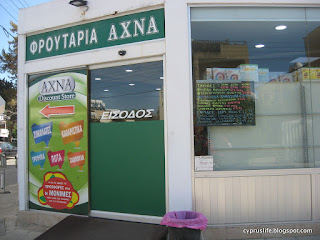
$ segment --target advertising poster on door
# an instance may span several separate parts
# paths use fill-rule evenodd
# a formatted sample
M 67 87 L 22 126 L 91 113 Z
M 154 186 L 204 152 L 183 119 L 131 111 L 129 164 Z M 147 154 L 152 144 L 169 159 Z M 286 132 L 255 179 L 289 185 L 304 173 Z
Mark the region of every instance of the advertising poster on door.
M 87 114 L 87 70 L 75 70 L 68 72 L 64 72 L 29 77 L 29 122 L 28 126 L 29 138 L 28 140 L 29 144 L 28 160 L 29 170 L 29 205 L 30 209 L 36 209 L 69 213 L 80 214 L 88 214 L 88 138 L 87 133 L 88 129 Z

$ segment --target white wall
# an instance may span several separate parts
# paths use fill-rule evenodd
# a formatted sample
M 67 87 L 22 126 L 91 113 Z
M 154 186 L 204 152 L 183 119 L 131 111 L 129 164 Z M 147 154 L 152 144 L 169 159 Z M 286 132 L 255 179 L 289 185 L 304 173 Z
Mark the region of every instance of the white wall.
M 93 21 L 98 18 L 112 18 L 125 14 L 130 14 L 130 11 L 136 11 L 143 8 L 152 7 L 163 4 L 165 0 L 120 0 L 116 1 L 96 0 L 89 0 L 88 2 L 89 10 L 82 17 L 83 8 L 70 5 L 68 0 L 54 0 L 47 3 L 20 10 L 19 17 L 19 23 L 24 23 L 19 25 L 19 34 L 35 34 L 39 31 L 47 31 L 53 28 L 61 28 L 71 24 L 81 24 L 85 21 Z
M 154 57 L 161 58 L 165 53 L 165 40 L 163 39 L 149 41 L 93 50 L 36 60 L 26 62 L 26 35 L 31 35 L 46 31 L 62 28 L 72 25 L 87 23 L 89 21 L 96 21 L 102 18 L 115 17 L 149 10 L 151 6 L 156 5 L 155 8 L 161 8 L 162 0 L 142 0 L 138 1 L 126 0 L 117 1 L 93 0 L 89 1 L 89 9 L 83 19 L 81 16 L 81 9 L 72 6 L 67 3 L 70 1 L 60 0 L 55 0 L 48 3 L 21 10 L 19 16 L 19 29 L 18 88 L 18 153 L 19 157 L 18 162 L 19 204 L 19 210 L 28 210 L 28 185 L 27 162 L 28 156 L 27 129 L 28 117 L 27 119 L 28 105 L 28 92 L 27 75 L 60 70 L 98 64 L 109 64 L 114 65 L 127 62 L 127 61 L 144 59 L 146 61 Z M 118 50 L 127 50 L 126 56 L 119 56 Z M 119 12 L 115 15 L 109 15 L 115 11 Z
M 188 26 L 188 9 L 186 4 L 182 1 L 172 1 L 168 0 L 165 5 L 166 53 L 167 105 L 167 121 L 168 127 L 167 131 L 168 137 L 168 166 L 169 200 L 169 211 L 192 210 L 192 179 L 191 175 L 192 143 L 192 113 L 191 109 L 192 103 L 192 96 L 190 68 L 190 60 Z

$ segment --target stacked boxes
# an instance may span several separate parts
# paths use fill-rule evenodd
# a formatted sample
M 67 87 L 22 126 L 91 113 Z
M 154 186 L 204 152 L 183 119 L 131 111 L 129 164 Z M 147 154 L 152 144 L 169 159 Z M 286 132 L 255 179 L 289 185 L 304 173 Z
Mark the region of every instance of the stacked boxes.
M 243 64 L 236 68 L 206 68 L 206 80 L 223 81 L 258 81 L 259 79 L 258 69 L 258 65 L 254 64 Z M 268 69 L 265 69 L 265 74 L 264 78 L 268 77 Z
M 301 68 L 294 72 L 293 73 L 293 81 L 297 81 L 312 80 L 320 80 L 320 68 Z
M 270 81 L 268 82 L 294 82 L 294 75 L 292 73 L 276 72 L 270 72 Z
M 237 68 L 206 68 L 206 79 L 216 81 L 252 81 L 264 83 L 265 82 L 296 82 L 306 80 L 320 80 L 320 68 L 301 68 L 291 73 L 273 72 L 269 72 L 269 68 L 258 68 L 258 64 L 242 64 Z
M 241 80 L 240 72 L 238 68 L 207 68 L 206 71 L 206 78 L 207 80 L 224 81 L 237 81 Z

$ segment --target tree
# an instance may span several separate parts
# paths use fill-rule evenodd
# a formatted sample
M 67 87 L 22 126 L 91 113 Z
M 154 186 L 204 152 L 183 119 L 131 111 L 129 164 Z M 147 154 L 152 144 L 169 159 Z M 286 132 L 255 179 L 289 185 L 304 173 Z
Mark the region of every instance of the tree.
M 16 99 L 16 96 L 17 92 L 15 84 L 9 81 L 7 81 L 4 79 L 0 79 L 0 95 L 8 104 L 12 99 Z
M 8 52 L 3 49 L 0 55 L 0 73 L 9 73 L 9 79 L 12 81 L 8 81 L 4 79 L 0 79 L 0 94 L 6 102 L 6 114 L 8 117 L 7 123 L 7 127 L 9 130 L 9 140 L 12 137 L 16 137 L 17 121 L 17 91 L 16 87 L 17 73 L 17 62 L 18 44 L 17 29 L 17 25 L 11 21 L 10 23 L 13 28 L 10 29 L 14 36 L 12 41 L 8 41 L 9 45 Z
M 0 71 L 1 73 L 5 73 L 5 72 L 10 74 L 9 79 L 14 82 L 16 82 L 17 78 L 17 63 L 18 43 L 17 30 L 17 26 L 14 22 L 10 21 L 11 27 L 12 25 L 11 31 L 15 36 L 12 41 L 8 41 L 9 45 L 8 51 L 5 51 L 3 48 L 0 57 Z
M 16 138 L 17 136 L 17 100 L 16 98 L 12 98 L 10 102 L 7 103 L 7 107 L 6 114 L 8 117 L 7 124 L 7 128 L 9 131 L 9 139 Z
M 13 83 L 4 79 L 0 80 L 0 95 L 6 102 L 6 108 L 5 113 L 8 117 L 7 122 L 7 127 L 9 131 L 9 139 L 11 139 L 11 137 L 15 137 L 15 139 L 17 135 L 16 131 L 17 127 L 16 125 L 17 121 L 17 92 L 16 85 Z

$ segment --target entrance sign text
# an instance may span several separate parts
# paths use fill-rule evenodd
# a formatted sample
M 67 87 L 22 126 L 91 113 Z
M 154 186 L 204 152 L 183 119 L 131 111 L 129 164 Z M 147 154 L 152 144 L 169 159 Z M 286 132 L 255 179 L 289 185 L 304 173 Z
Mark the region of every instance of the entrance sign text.
M 141 109 L 136 111 L 135 110 L 127 111 L 126 110 L 122 111 L 118 110 L 114 110 L 107 112 L 103 112 L 101 119 L 104 120 L 125 119 L 132 119 L 139 118 L 137 119 L 144 118 L 151 118 L 153 117 L 152 112 L 155 110 L 153 109 L 149 109 L 143 110 L 145 109 Z
M 32 60 L 82 51 L 130 43 L 163 38 L 165 37 L 164 28 L 164 9 L 159 9 L 110 19 L 108 19 L 53 31 L 27 37 L 27 44 L 26 48 L 27 54 L 27 61 Z

